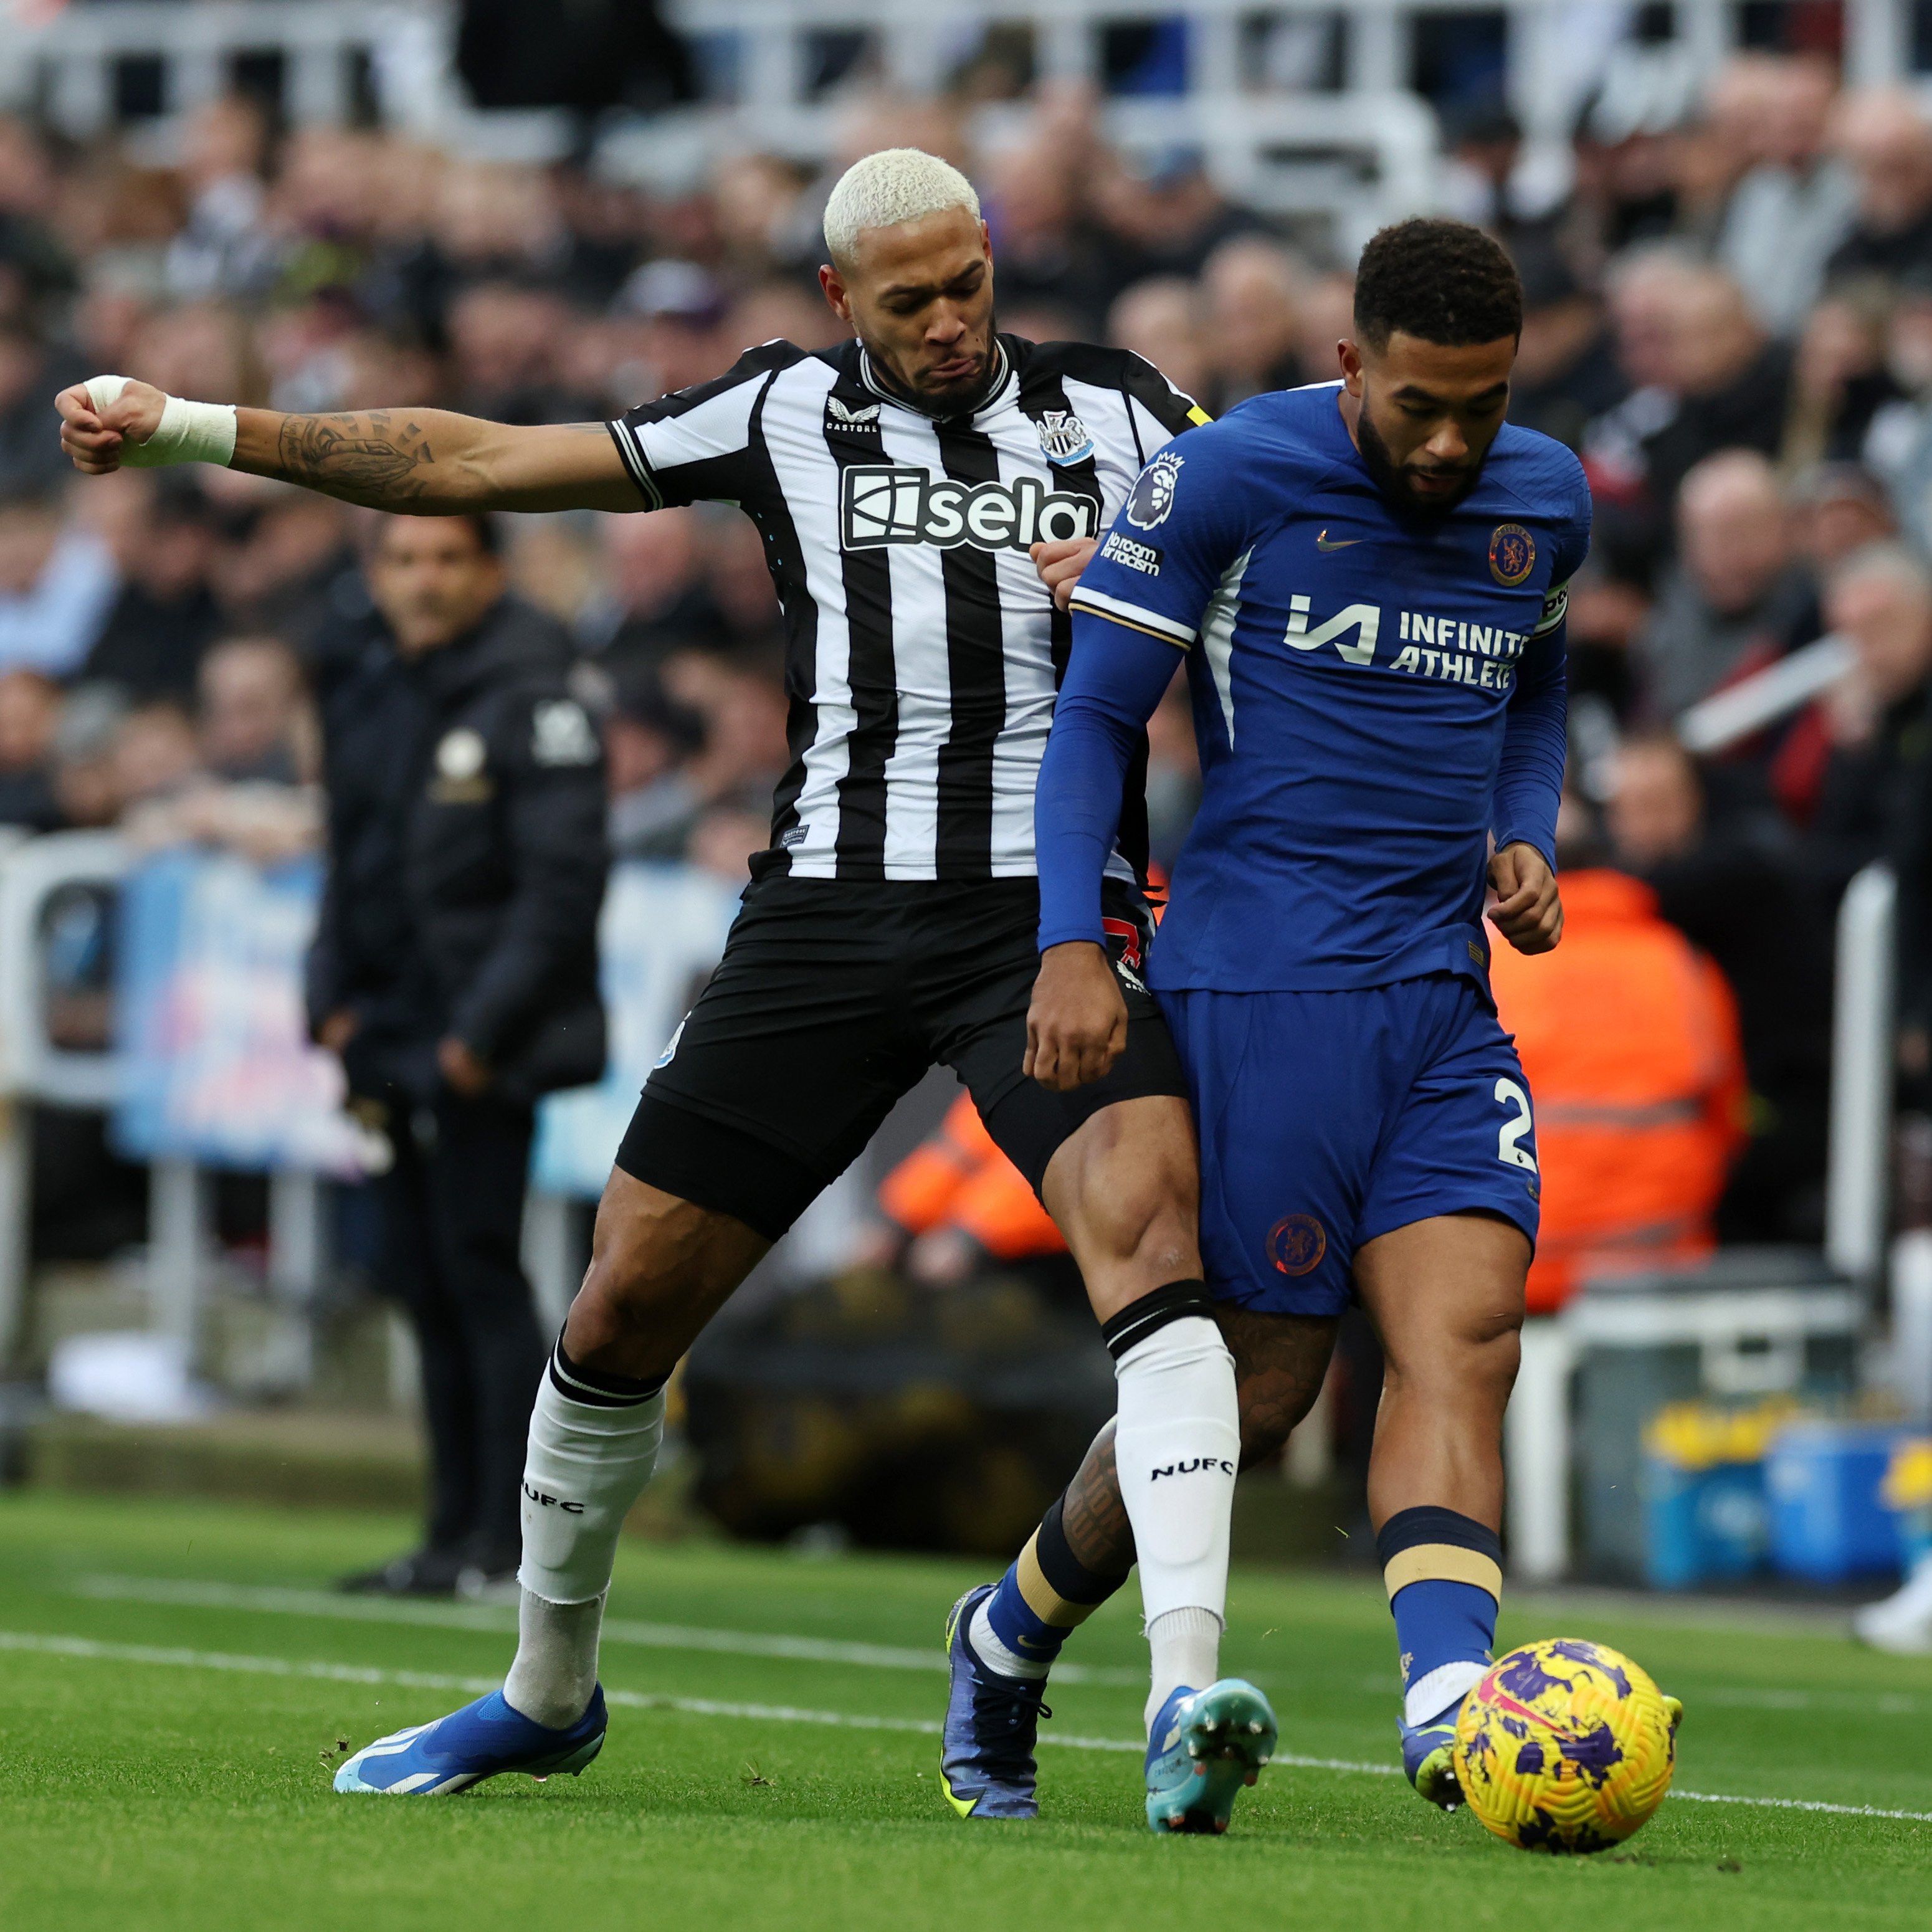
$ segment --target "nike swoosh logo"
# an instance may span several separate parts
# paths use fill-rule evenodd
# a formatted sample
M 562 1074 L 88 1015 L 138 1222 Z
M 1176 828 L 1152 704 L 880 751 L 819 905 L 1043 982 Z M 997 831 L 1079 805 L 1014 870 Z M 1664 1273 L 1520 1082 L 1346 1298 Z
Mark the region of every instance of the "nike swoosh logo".
M 1334 551 L 1353 546 L 1364 539 L 1353 539 L 1336 541 L 1330 541 L 1324 528 L 1317 537 L 1316 544 L 1318 550 L 1324 552 Z

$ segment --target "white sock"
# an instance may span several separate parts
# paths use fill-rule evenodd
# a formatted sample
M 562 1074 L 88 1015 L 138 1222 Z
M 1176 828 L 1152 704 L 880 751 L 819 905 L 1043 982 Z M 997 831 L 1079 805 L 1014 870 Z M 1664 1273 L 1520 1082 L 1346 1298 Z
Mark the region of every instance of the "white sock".
M 992 1628 L 988 1613 L 991 1595 L 980 1601 L 969 1627 L 969 1640 L 974 1652 L 988 1667 L 1003 1676 L 1033 1681 L 1044 1680 L 1052 1667 L 1048 1660 L 1024 1657 L 1013 1652 L 1000 1640 Z
M 1160 1710 L 1176 1690 L 1184 1686 L 1196 1690 L 1204 1688 L 1218 1678 L 1218 1649 L 1222 1628 L 1222 1619 L 1209 1610 L 1184 1607 L 1166 1612 L 1151 1622 L 1147 1630 L 1151 1650 L 1152 1684 L 1144 1714 L 1144 1725 L 1150 1730 Z
M 1238 1410 L 1233 1361 L 1215 1322 L 1204 1315 L 1187 1315 L 1168 1322 L 1126 1347 L 1116 1358 L 1118 1393 L 1115 1456 L 1123 1498 L 1135 1537 L 1145 1622 L 1150 1634 L 1174 1612 L 1206 1612 L 1218 1630 L 1224 1622 L 1232 1502 L 1240 1454 Z M 1187 1625 L 1190 1642 L 1198 1646 L 1202 1625 Z M 1154 1683 L 1159 1690 L 1162 1666 L 1156 1663 Z M 1184 1625 L 1162 1625 L 1178 1635 Z
M 597 1636 L 622 1523 L 652 1472 L 662 1434 L 664 1400 L 662 1390 L 638 1400 L 618 1396 L 575 1378 L 561 1361 L 560 1348 L 546 1371 L 532 1413 L 521 1505 L 523 1546 L 519 1648 L 505 1692 L 513 1708 L 546 1724 L 578 1696 L 577 1707 L 550 1727 L 572 1723 L 587 1706 L 595 1678 Z M 550 1717 L 526 1707 L 524 1699 L 542 1706 Z
M 1488 1663 L 1464 1659 L 1439 1666 L 1410 1687 L 1405 1695 L 1404 1721 L 1412 1727 L 1428 1724 L 1450 1708 L 1474 1686 L 1490 1668 Z
M 597 1682 L 598 1642 L 605 1598 L 602 1594 L 582 1603 L 553 1603 L 525 1588 L 520 1600 L 518 1650 L 505 1684 L 503 1695 L 512 1709 L 542 1726 L 565 1730 L 584 1714 Z

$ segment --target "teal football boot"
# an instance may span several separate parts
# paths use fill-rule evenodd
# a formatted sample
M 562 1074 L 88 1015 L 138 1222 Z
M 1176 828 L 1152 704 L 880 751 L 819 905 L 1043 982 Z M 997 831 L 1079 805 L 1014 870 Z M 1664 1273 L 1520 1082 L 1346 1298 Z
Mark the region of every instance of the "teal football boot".
M 1153 1725 L 1146 1760 L 1147 1816 L 1154 1831 L 1216 1834 L 1225 1832 L 1239 1790 L 1253 1785 L 1274 1754 L 1279 1736 L 1276 1720 L 1265 1694 L 1246 1681 L 1228 1677 L 1197 1692 L 1183 1686 L 1169 1696 Z

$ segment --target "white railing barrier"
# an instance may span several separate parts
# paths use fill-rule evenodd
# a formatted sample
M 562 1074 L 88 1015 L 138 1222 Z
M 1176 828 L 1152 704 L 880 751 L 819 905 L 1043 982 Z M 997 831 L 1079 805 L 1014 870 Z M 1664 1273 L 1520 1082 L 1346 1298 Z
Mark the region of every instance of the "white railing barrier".
M 1870 1289 L 1877 1284 L 1886 1258 L 1890 1189 L 1892 1106 L 1895 1053 L 1894 990 L 1897 883 L 1890 868 L 1880 862 L 1868 866 L 1852 880 L 1841 903 L 1838 925 L 1826 1201 L 1826 1257 L 1834 1270 Z
M 1932 1229 L 1915 1228 L 1898 1235 L 1892 1244 L 1891 1270 L 1891 1329 L 1887 1378 L 1906 1418 L 1922 1428 L 1932 1424 Z
M 532 1289 L 540 1325 L 547 1336 L 560 1331 L 590 1258 L 579 1230 L 580 1210 L 577 1200 L 562 1192 L 540 1192 L 533 1186 L 526 1194 L 520 1241 L 520 1258 Z
M 1886 1256 L 1894 1016 L 1893 990 L 1897 884 L 1888 867 L 1876 863 L 1859 872 L 1847 890 L 1838 916 L 1825 1259 L 1850 1286 L 1742 1296 L 1736 1292 L 1684 1297 L 1670 1306 L 1600 1306 L 1584 1297 L 1553 1318 L 1533 1318 L 1523 1329 L 1522 1363 L 1504 1423 L 1511 1574 L 1532 1582 L 1560 1578 L 1570 1563 L 1570 1382 L 1581 1348 L 1590 1343 L 1694 1340 L 1700 1344 L 1705 1384 L 1718 1392 L 1762 1387 L 1752 1373 L 1782 1368 L 1779 1385 L 1797 1378 L 1807 1335 L 1842 1329 L 1852 1320 L 1846 1299 L 1856 1294 L 1868 1310 Z M 1915 1256 L 1920 1269 L 1895 1316 L 1896 1376 L 1932 1371 L 1932 1257 Z M 1761 1354 L 1739 1355 L 1736 1338 L 1744 1334 L 1768 1346 Z M 1914 1409 L 1932 1401 L 1932 1395 L 1915 1388 Z
M 602 1086 L 547 1101 L 540 1144 L 552 1144 L 555 1159 L 539 1158 L 526 1206 L 521 1249 L 543 1322 L 560 1327 L 588 1261 L 584 1202 L 596 1198 L 640 1085 L 698 978 L 716 962 L 736 901 L 729 885 L 693 870 L 646 866 L 617 868 L 606 902 L 601 939 L 613 1028 L 614 1064 Z M 30 1277 L 31 1163 L 28 1106 L 36 1101 L 109 1111 L 136 1099 L 137 1064 L 111 1053 L 64 1052 L 48 1039 L 40 926 L 50 897 L 70 885 L 121 886 L 130 863 L 118 838 L 104 833 L 67 833 L 22 841 L 0 831 L 0 1371 L 19 1355 Z M 150 1161 L 149 1318 L 152 1329 L 193 1354 L 214 1248 L 208 1175 L 200 1160 L 172 1150 L 165 1140 Z M 327 1276 L 330 1262 L 326 1177 L 302 1165 L 270 1169 L 268 1288 L 274 1302 L 294 1312 L 308 1309 Z M 200 916 L 230 933 L 247 908 L 223 898 Z M 808 1220 L 819 1226 L 858 1182 L 856 1174 L 818 1204 Z M 285 1372 L 305 1380 L 311 1335 L 303 1334 L 298 1360 L 283 1346 Z M 397 1386 L 412 1382 L 407 1352 L 392 1363 Z M 208 866 L 233 868 L 238 861 L 209 855 Z M 786 1245 L 796 1252 L 808 1228 Z
M 1689 707 L 1677 720 L 1676 734 L 1686 750 L 1699 757 L 1718 753 L 1750 737 L 1820 695 L 1843 677 L 1855 662 L 1855 651 L 1847 640 L 1829 633 L 1748 677 L 1724 688 Z
M 82 1053 L 59 1048 L 46 1035 L 44 966 L 39 941 L 40 916 L 52 894 L 71 885 L 115 884 L 125 870 L 125 854 L 118 839 L 110 833 L 78 832 L 9 840 L 0 850 L 0 1370 L 14 1359 L 22 1341 L 31 1270 L 32 1174 L 30 1105 L 38 1100 L 82 1108 L 109 1106 L 118 1090 L 118 1065 L 112 1053 Z
M 274 52 L 284 62 L 284 109 L 296 123 L 340 124 L 350 116 L 352 59 L 366 56 L 386 122 L 427 133 L 458 109 L 460 92 L 448 78 L 454 11 L 440 0 L 392 0 L 382 5 L 359 0 L 208 0 L 206 4 L 166 4 L 166 0 L 101 0 L 101 4 L 70 6 L 30 20 L 10 19 L 0 34 L 0 101 L 26 102 L 44 90 L 50 119 L 65 133 L 84 139 L 112 124 L 117 62 L 146 57 L 160 63 L 162 106 L 169 115 L 191 110 L 226 92 L 237 56 Z
M 118 887 L 129 867 L 128 852 L 112 832 L 76 832 L 0 840 L 0 1369 L 16 1359 L 23 1336 L 31 1271 L 32 1172 L 29 1108 L 34 1102 L 110 1111 L 123 1097 L 125 1067 L 117 1053 L 64 1049 L 49 1038 L 40 920 L 53 895 L 72 886 Z M 213 1246 L 208 1176 L 194 1160 L 170 1156 L 151 1162 L 148 1279 L 152 1328 L 192 1349 L 196 1335 L 201 1295 Z M 305 1307 L 322 1281 L 328 1260 L 325 1190 L 318 1175 L 289 1170 L 271 1176 L 269 1283 L 278 1300 Z
M 212 1247 L 210 1190 L 205 1172 L 190 1160 L 172 1156 L 155 1159 L 150 1165 L 148 1277 L 151 1327 L 182 1345 L 187 1360 L 192 1363 L 199 1332 L 202 1281 Z
M 1176 98 L 1110 101 L 1108 132 L 1131 149 L 1198 145 L 1223 188 L 1267 209 L 1329 214 L 1346 250 L 1381 220 L 1435 205 L 1437 138 L 1434 115 L 1408 88 L 1414 31 L 1424 16 L 1463 8 L 1460 0 L 946 0 L 915 8 L 899 0 L 676 0 L 671 17 L 684 32 L 732 48 L 740 96 L 604 132 L 604 157 L 620 169 L 688 170 L 722 148 L 757 146 L 821 161 L 835 151 L 841 130 L 838 107 L 812 98 L 814 38 L 842 32 L 865 34 L 888 84 L 918 94 L 931 92 L 977 26 L 1031 23 L 1039 70 L 1048 78 L 1097 80 L 1106 26 L 1183 14 L 1190 29 L 1186 92 Z M 350 112 L 356 64 L 364 63 L 380 119 L 422 139 L 506 159 L 555 160 L 574 145 L 576 123 L 561 111 L 475 112 L 453 71 L 455 10 L 448 0 L 102 0 L 11 21 L 0 37 L 0 106 L 45 98 L 56 124 L 80 139 L 94 136 L 114 121 L 116 62 L 133 57 L 158 61 L 165 116 L 175 117 L 223 92 L 238 56 L 279 52 L 285 64 L 284 109 L 296 123 L 340 122 Z M 1570 0 L 1507 0 L 1507 88 L 1537 154 L 1561 171 L 1570 118 L 1610 56 L 1613 34 L 1580 28 Z M 1249 87 L 1252 23 L 1298 17 L 1340 24 L 1342 93 L 1268 92 Z M 1905 0 L 1847 0 L 1846 72 L 1860 85 L 1907 78 L 1910 35 Z M 1707 71 L 1732 44 L 1738 10 L 1725 0 L 1678 0 L 1677 44 L 1692 68 Z
M 1521 1363 L 1504 1421 L 1509 1564 L 1512 1578 L 1527 1582 L 1552 1582 L 1564 1574 L 1570 1562 L 1570 1390 L 1576 1350 L 1562 1316 L 1532 1316 L 1522 1326 Z

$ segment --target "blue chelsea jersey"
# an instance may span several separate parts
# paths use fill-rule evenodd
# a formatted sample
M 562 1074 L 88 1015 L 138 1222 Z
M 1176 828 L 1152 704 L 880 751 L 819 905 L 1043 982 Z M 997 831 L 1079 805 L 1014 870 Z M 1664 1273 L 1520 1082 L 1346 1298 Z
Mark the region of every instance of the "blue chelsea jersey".
M 1481 920 L 1489 833 L 1508 843 L 1510 805 L 1497 794 L 1510 709 L 1540 692 L 1561 706 L 1562 628 L 1568 580 L 1588 551 L 1591 505 L 1580 464 L 1561 444 L 1506 424 L 1472 494 L 1446 516 L 1425 519 L 1392 510 L 1376 486 L 1340 414 L 1338 383 L 1258 396 L 1156 454 L 1077 586 L 1072 608 L 1185 649 L 1203 777 L 1203 804 L 1178 863 L 1153 967 L 1157 986 L 1231 990 L 1343 989 L 1450 970 L 1486 978 L 1487 946 Z

